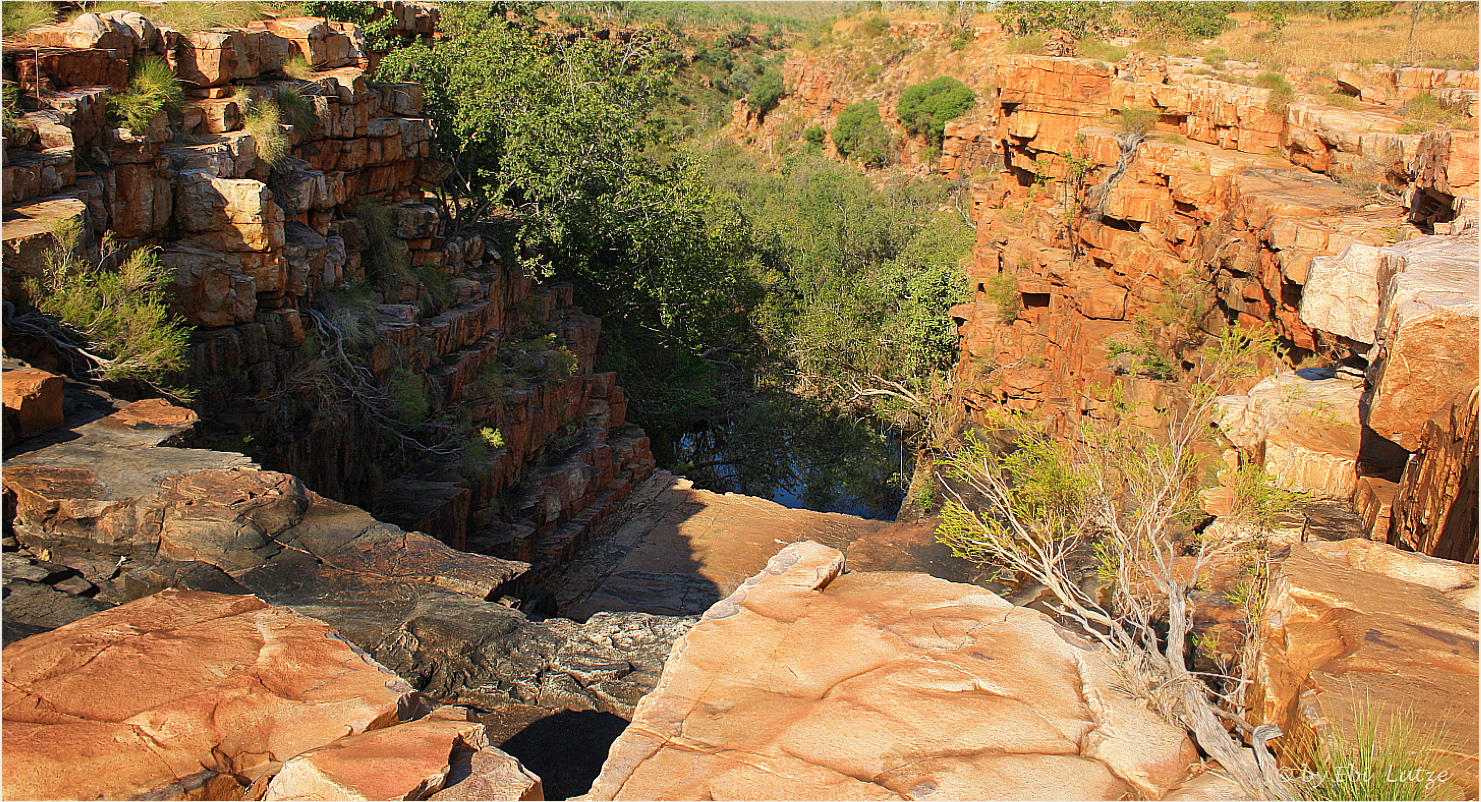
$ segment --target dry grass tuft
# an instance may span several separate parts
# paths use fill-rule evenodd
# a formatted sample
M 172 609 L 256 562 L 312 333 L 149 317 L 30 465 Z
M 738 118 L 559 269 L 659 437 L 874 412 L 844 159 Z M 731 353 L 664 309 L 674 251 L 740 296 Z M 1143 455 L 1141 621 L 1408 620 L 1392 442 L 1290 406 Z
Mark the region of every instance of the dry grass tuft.
M 1342 62 L 1405 64 L 1421 64 L 1428 62 L 1475 65 L 1478 48 L 1478 35 L 1475 16 L 1445 21 L 1423 21 L 1414 26 L 1412 46 L 1409 37 L 1410 22 L 1407 14 L 1401 13 L 1379 18 L 1345 21 L 1305 18 L 1294 20 L 1276 37 L 1262 31 L 1232 40 L 1226 45 L 1230 58 L 1243 61 L 1254 60 L 1269 68 L 1299 67 L 1314 71 Z

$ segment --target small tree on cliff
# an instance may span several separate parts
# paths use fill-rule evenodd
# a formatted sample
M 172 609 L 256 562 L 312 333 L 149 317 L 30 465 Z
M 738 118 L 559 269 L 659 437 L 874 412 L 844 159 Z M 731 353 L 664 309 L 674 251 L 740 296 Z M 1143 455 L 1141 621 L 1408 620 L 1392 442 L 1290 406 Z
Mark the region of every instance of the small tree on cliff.
M 1122 665 L 1128 688 L 1147 700 L 1163 717 L 1182 726 L 1250 795 L 1277 798 L 1285 794 L 1272 766 L 1251 757 L 1223 724 L 1230 720 L 1262 755 L 1266 731 L 1258 732 L 1241 718 L 1243 681 L 1232 677 L 1232 689 L 1222 694 L 1188 669 L 1193 590 L 1217 561 L 1260 550 L 1271 518 L 1270 506 L 1289 501 L 1278 494 L 1251 494 L 1242 507 L 1244 523 L 1196 533 L 1191 526 L 1199 507 L 1196 493 L 1203 466 L 1194 445 L 1206 434 L 1215 398 L 1235 380 L 1253 373 L 1254 354 L 1272 348 L 1274 335 L 1232 329 L 1203 350 L 1198 382 L 1173 404 L 1160 431 L 1149 431 L 1119 419 L 1081 425 L 1067 440 L 1056 440 L 1045 433 L 1025 429 L 1012 448 L 1000 454 L 974 438 L 944 464 L 950 479 L 938 537 L 960 557 L 1033 579 L 1052 592 L 1065 616 L 1102 645 Z M 1071 571 L 1071 557 L 1092 552 L 1112 595 L 1108 604 L 1083 587 Z
M 13 313 L 12 303 L 5 302 L 7 331 L 47 342 L 70 363 L 77 376 L 106 381 L 138 381 L 176 398 L 188 394 L 182 389 L 166 389 L 163 385 L 180 371 L 191 329 L 170 315 L 164 293 L 170 277 L 151 248 L 141 248 L 124 255 L 108 235 L 102 240 L 100 264 L 92 265 L 80 257 L 82 228 L 75 221 L 59 224 L 53 234 L 56 243 L 46 254 L 42 278 L 26 281 L 26 292 L 33 309 Z
M 943 140 L 945 123 L 961 115 L 971 108 L 976 94 L 959 80 L 949 76 L 941 76 L 930 81 L 909 87 L 901 94 L 897 107 L 897 113 L 900 119 L 911 132 L 923 135 L 931 144 L 939 146 Z

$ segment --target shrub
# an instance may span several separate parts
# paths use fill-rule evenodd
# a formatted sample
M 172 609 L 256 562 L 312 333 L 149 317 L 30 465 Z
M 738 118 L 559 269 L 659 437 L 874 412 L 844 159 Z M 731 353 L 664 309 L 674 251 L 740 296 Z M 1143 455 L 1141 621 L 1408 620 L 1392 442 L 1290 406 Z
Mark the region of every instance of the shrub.
M 1155 110 L 1149 109 L 1117 108 L 1107 113 L 1107 121 L 1115 123 L 1122 133 L 1146 134 L 1154 128 L 1159 117 Z
M 412 428 L 418 427 L 425 423 L 431 410 L 431 401 L 424 378 L 403 367 L 393 371 L 388 383 L 387 393 L 389 397 L 391 412 L 400 422 Z
M 31 0 L 13 0 L 3 4 L 3 9 L 0 9 L 0 19 L 3 19 L 3 37 L 7 40 L 20 36 L 30 29 L 49 24 L 55 21 L 55 10 L 51 2 L 38 2 Z
M 313 99 L 299 92 L 287 87 L 281 87 L 275 91 L 274 101 L 287 122 L 298 128 L 310 129 L 317 119 L 317 113 Z
M 96 355 L 91 375 L 106 380 L 138 379 L 156 385 L 180 368 L 191 329 L 169 315 L 164 291 L 171 277 L 159 262 L 153 249 L 142 248 L 129 255 L 115 271 L 89 267 L 75 256 L 82 228 L 73 222 L 53 231 L 55 245 L 46 255 L 43 277 L 26 281 L 27 294 L 36 310 L 60 323 L 64 329 L 61 339 Z M 108 238 L 103 243 L 104 258 L 114 255 Z
M 1338 21 L 1360 19 L 1366 19 L 1383 16 L 1391 12 L 1397 6 L 1397 2 L 1369 2 L 1350 0 L 1337 0 L 1333 2 L 1323 2 L 1316 5 L 1322 15 L 1329 19 Z
M 298 80 L 310 81 L 316 78 L 317 74 L 313 67 L 301 53 L 295 53 L 284 62 L 280 69 L 282 73 L 291 78 Z
M 157 3 L 125 2 L 97 2 L 88 4 L 69 15 L 69 20 L 83 13 L 105 13 L 115 10 L 124 10 L 137 12 L 159 25 L 175 29 L 183 33 L 190 33 L 215 27 L 242 28 L 252 21 L 262 18 L 271 3 L 234 0 L 223 2 L 195 2 L 180 0 Z
M 239 93 L 237 97 L 247 99 L 247 109 L 244 115 L 244 129 L 252 136 L 256 149 L 257 157 L 270 167 L 275 168 L 281 166 L 287 157 L 288 145 L 287 137 L 281 126 L 281 111 L 274 100 L 254 98 L 248 93 Z
M 877 38 L 887 33 L 890 27 L 890 21 L 885 17 L 881 15 L 874 15 L 860 22 L 857 29 L 861 38 Z
M 996 304 L 999 316 L 1003 319 L 1011 322 L 1017 319 L 1019 310 L 1019 302 L 1018 283 L 1016 277 L 1011 274 L 999 274 L 988 281 L 985 288 L 988 298 Z
M 928 142 L 939 145 L 944 135 L 944 123 L 961 115 L 971 108 L 976 96 L 972 90 L 960 81 L 950 76 L 941 76 L 930 81 L 909 87 L 901 94 L 897 107 L 897 114 L 908 130 L 925 136 Z
M 1401 113 L 1415 123 L 1426 124 L 1430 127 L 1439 126 L 1455 126 L 1458 122 L 1458 116 L 1453 112 L 1440 106 L 1438 99 L 1430 92 L 1426 91 L 1419 93 L 1398 109 Z M 1426 130 L 1427 126 L 1419 125 L 1416 132 Z
M 756 79 L 747 98 L 747 102 L 753 110 L 760 114 L 764 114 L 777 106 L 781 97 L 785 92 L 783 77 L 779 70 L 769 67 L 760 77 Z
M 881 122 L 877 101 L 867 100 L 850 104 L 839 116 L 830 138 L 843 157 L 859 157 L 866 165 L 883 166 L 889 163 L 892 147 L 891 137 Z
M 1064 29 L 1077 39 L 1092 35 L 1098 36 L 1117 33 L 1118 28 L 1109 4 L 1077 2 L 1019 2 L 1011 0 L 1003 3 L 997 14 L 1000 24 L 1007 30 L 1019 36 L 1043 33 L 1056 29 Z
M 182 83 L 164 60 L 154 56 L 148 56 L 136 62 L 133 66 L 128 87 L 125 92 L 108 97 L 107 108 L 117 122 L 137 133 L 145 131 L 160 112 L 167 109 L 178 107 L 183 97 Z
M 1189 2 L 1185 0 L 1172 0 L 1168 2 L 1137 2 L 1131 5 L 1130 19 L 1143 33 L 1182 39 L 1204 39 L 1218 36 L 1233 24 L 1227 13 L 1239 4 L 1219 2 Z
M 1326 100 L 1327 104 L 1341 108 L 1352 110 L 1360 108 L 1358 101 L 1351 96 L 1337 91 L 1331 91 L 1326 94 Z
M 402 240 L 394 235 L 394 214 L 391 208 L 383 202 L 368 198 L 357 207 L 356 216 L 364 231 L 366 243 L 366 273 L 375 288 L 383 293 L 414 281 L 414 276 L 411 270 L 409 251 Z
M 1130 52 L 1127 48 L 1118 47 L 1105 43 L 1092 35 L 1079 40 L 1076 45 L 1077 51 L 1081 56 L 1113 63 L 1118 62 Z
M 1276 72 L 1264 72 L 1255 78 L 1252 85 L 1270 90 L 1270 94 L 1267 101 L 1267 108 L 1271 113 L 1283 114 L 1290 102 L 1295 99 L 1294 89 L 1286 79 Z
M 822 145 L 826 132 L 822 127 L 814 125 L 806 128 L 803 132 L 803 140 L 809 144 Z

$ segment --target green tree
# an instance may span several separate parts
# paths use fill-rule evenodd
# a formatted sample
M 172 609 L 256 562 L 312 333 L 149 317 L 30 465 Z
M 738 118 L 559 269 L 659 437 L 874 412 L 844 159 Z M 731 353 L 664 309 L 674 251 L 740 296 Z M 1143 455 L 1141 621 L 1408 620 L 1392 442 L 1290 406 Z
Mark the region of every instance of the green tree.
M 779 70 L 770 67 L 757 78 L 751 86 L 747 101 L 751 108 L 760 114 L 764 114 L 776 107 L 785 91 L 783 77 Z
M 1227 13 L 1243 7 L 1244 3 L 1224 2 L 1195 2 L 1187 0 L 1169 0 L 1165 2 L 1148 1 L 1132 3 L 1129 18 L 1140 29 L 1144 37 L 1166 37 L 1184 39 L 1203 39 L 1218 36 L 1233 24 Z
M 1120 32 L 1109 5 L 1097 2 L 1078 2 L 1055 0 L 1047 0 L 1043 2 L 1010 0 L 1003 3 L 996 15 L 1004 28 L 1019 36 L 1041 33 L 1056 29 L 1064 29 L 1077 39 L 1087 36 L 1102 37 Z
M 839 115 L 831 135 L 832 140 L 839 153 L 845 157 L 857 157 L 866 165 L 878 167 L 890 164 L 894 141 L 882 124 L 877 101 L 867 100 L 850 104 Z
M 732 325 L 745 289 L 745 259 L 734 258 L 744 240 L 744 223 L 732 209 L 714 203 L 695 156 L 664 145 L 661 122 L 654 113 L 669 75 L 661 57 L 666 42 L 641 34 L 628 41 L 552 39 L 510 23 L 481 4 L 445 5 L 441 38 L 392 51 L 381 63 L 382 77 L 423 83 L 427 113 L 435 122 L 438 153 L 454 168 L 443 195 L 449 215 L 464 221 L 484 219 L 496 208 L 513 215 L 524 250 L 540 254 L 538 269 L 574 283 L 582 304 L 612 324 L 630 322 L 660 327 L 675 344 L 692 347 Z
M 901 94 L 897 107 L 897 115 L 910 132 L 924 135 L 930 143 L 939 145 L 943 139 L 945 123 L 961 115 L 971 108 L 976 94 L 959 80 L 949 76 L 941 76 L 930 81 L 909 87 Z

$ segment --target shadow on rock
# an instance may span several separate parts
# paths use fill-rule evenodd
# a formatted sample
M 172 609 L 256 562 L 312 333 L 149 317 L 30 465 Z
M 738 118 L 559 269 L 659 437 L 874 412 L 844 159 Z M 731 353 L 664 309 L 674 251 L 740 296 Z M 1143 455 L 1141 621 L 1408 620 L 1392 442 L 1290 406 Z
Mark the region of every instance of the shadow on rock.
M 587 793 L 598 775 L 611 745 L 628 725 L 628 721 L 614 714 L 594 711 L 562 711 L 534 721 L 499 746 L 501 750 L 515 757 L 528 769 L 541 777 L 547 799 L 561 800 Z

